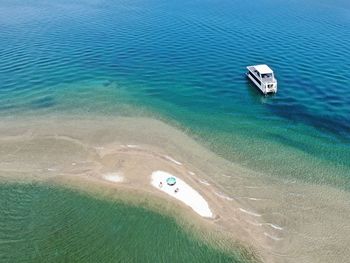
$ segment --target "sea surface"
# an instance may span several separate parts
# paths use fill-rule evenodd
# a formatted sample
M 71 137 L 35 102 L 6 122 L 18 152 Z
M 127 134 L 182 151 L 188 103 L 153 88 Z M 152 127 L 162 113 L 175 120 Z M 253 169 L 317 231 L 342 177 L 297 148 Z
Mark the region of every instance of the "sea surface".
M 104 200 L 100 200 L 90 196 L 65 189 L 35 184 L 1 184 L 0 189 L 0 203 L 1 231 L 0 262 L 167 262 L 243 262 L 232 254 L 214 249 L 185 232 L 172 218 L 152 212 L 142 208 Z M 51 206 L 55 207 L 56 214 L 52 210 Z
M 350 2 L 343 0 L 288 0 L 284 1 L 272 0 L 241 1 L 235 0 L 205 0 L 183 1 L 137 0 L 97 1 L 93 0 L 55 1 L 40 0 L 32 1 L 0 0 L 0 118 L 14 118 L 21 116 L 44 116 L 77 114 L 83 116 L 147 116 L 162 120 L 182 130 L 221 157 L 272 178 L 295 180 L 299 183 L 323 185 L 347 192 L 350 187 Z M 245 77 L 246 65 L 266 63 L 273 69 L 278 80 L 278 94 L 264 97 Z M 83 197 L 58 189 L 54 194 L 71 197 L 78 203 L 79 210 L 68 202 L 59 203 L 58 207 L 48 205 L 52 196 L 36 211 L 48 213 L 43 222 L 34 212 L 33 229 L 37 227 L 38 220 L 45 225 L 58 219 L 49 214 L 73 212 L 78 217 L 78 212 L 91 209 L 90 204 Z M 31 201 L 12 205 L 11 193 L 22 191 L 26 195 L 40 198 L 50 193 L 40 186 L 30 187 L 7 185 L 0 188 L 1 202 L 11 206 L 15 213 L 21 213 L 21 209 L 30 209 Z M 2 235 L 10 229 L 20 228 L 24 221 L 14 221 L 9 225 L 6 217 L 0 216 L 0 259 L 4 257 L 7 239 Z M 134 209 L 129 214 L 149 213 L 149 227 L 155 229 L 156 221 L 163 220 L 174 232 L 176 227 L 169 220 L 145 211 Z M 75 219 L 83 230 L 88 223 L 92 227 L 96 214 L 87 211 L 84 220 Z M 39 233 L 32 232 L 33 238 L 41 239 L 55 230 L 43 227 Z M 199 247 L 191 251 L 200 258 L 205 253 L 213 255 L 218 252 Z M 108 233 L 109 229 L 97 226 L 96 234 Z M 121 215 L 126 207 L 117 205 L 114 212 Z M 67 242 L 63 234 L 53 248 Z M 114 246 L 118 240 L 96 246 Z M 81 250 L 79 258 L 85 263 L 85 251 Z M 109 203 L 97 207 L 102 214 Z M 193 242 L 181 233 L 184 242 Z M 44 255 L 51 247 L 42 247 Z M 177 244 L 175 248 L 182 252 L 183 247 Z M 24 259 L 18 254 L 18 262 Z M 10 240 L 21 239 L 19 235 Z M 158 261 L 165 255 L 159 255 Z

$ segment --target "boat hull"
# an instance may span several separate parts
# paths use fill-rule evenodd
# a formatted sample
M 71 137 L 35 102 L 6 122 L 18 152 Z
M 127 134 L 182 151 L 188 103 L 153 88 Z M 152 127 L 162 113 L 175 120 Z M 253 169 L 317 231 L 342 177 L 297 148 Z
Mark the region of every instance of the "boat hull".
M 277 84 L 276 82 L 272 83 L 264 83 L 259 80 L 254 74 L 249 71 L 246 74 L 247 76 L 256 87 L 265 95 L 272 93 L 276 93 L 277 91 Z

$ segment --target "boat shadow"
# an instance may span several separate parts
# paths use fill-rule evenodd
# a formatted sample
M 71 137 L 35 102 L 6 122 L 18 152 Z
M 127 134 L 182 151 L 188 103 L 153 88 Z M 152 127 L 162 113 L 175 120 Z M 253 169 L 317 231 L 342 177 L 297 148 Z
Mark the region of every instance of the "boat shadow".
M 271 93 L 265 94 L 258 89 L 255 85 L 254 86 L 245 74 L 245 85 L 250 98 L 254 101 L 260 103 L 266 103 L 273 98 L 274 98 L 278 95 L 275 93 Z

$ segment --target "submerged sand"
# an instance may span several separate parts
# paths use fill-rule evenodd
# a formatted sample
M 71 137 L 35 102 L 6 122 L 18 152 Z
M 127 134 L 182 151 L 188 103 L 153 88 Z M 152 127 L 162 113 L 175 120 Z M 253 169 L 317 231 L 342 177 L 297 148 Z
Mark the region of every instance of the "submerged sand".
M 85 189 L 88 185 L 98 185 L 100 189 L 116 189 L 115 195 L 120 191 L 125 191 L 134 196 L 148 196 L 162 201 L 166 209 L 172 210 L 175 216 L 185 216 L 218 233 L 251 248 L 266 262 L 345 262 L 350 255 L 350 201 L 349 193 L 325 186 L 301 184 L 295 181 L 284 181 L 251 171 L 217 156 L 180 131 L 157 120 L 145 118 L 110 118 L 96 117 L 86 118 L 49 116 L 38 119 L 4 119 L 0 121 L 0 178 L 5 181 L 35 180 L 59 183 L 81 182 Z M 163 171 L 176 176 L 197 192 L 207 203 L 213 216 L 204 218 L 193 210 L 189 205 L 165 194 L 151 184 L 152 174 L 156 171 Z

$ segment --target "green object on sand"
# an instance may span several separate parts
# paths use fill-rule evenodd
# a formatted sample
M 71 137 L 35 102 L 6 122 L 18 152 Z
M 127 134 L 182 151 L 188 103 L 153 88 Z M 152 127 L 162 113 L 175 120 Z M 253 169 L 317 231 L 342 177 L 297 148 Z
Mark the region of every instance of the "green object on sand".
M 167 184 L 171 186 L 176 184 L 176 178 L 174 177 L 169 177 L 169 179 L 168 177 L 166 181 L 167 183 Z

